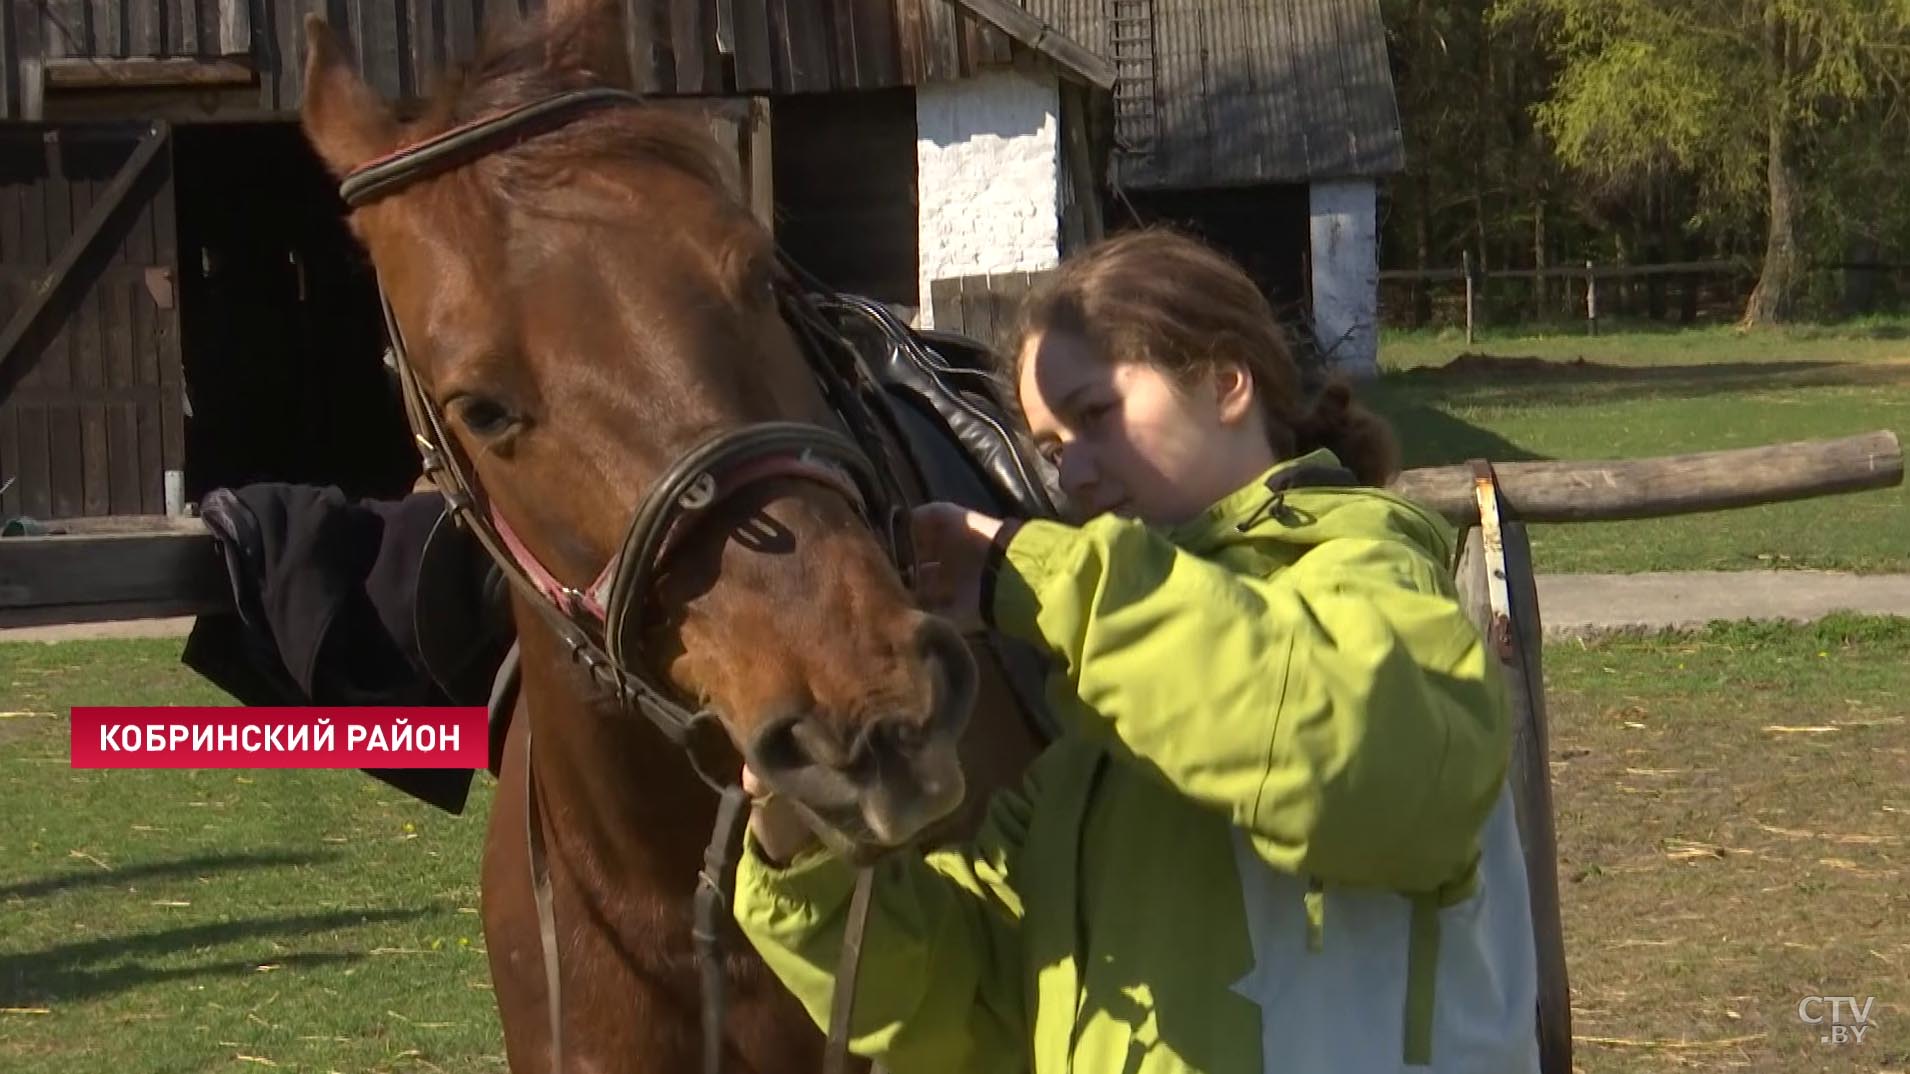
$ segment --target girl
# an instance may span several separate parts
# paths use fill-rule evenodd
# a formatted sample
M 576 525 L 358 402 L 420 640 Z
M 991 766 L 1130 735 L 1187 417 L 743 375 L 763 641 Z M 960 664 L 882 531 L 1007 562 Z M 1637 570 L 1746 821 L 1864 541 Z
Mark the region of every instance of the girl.
M 1041 644 L 1056 658 L 1049 694 L 1069 731 L 1034 763 L 1020 792 L 999 794 L 978 837 L 962 849 L 893 856 L 879 865 L 854 1014 L 854 1048 L 897 1074 L 950 1071 L 1118 1072 L 1536 1072 L 1536 973 L 1526 884 L 1508 789 L 1509 717 L 1496 664 L 1454 598 L 1454 533 L 1439 516 L 1378 489 L 1397 465 L 1387 430 L 1338 384 L 1305 405 L 1295 364 L 1267 303 L 1237 266 L 1194 241 L 1165 231 L 1116 237 L 1064 266 L 1025 309 L 1015 374 L 1027 422 L 1085 521 L 1008 523 L 939 503 L 916 514 L 923 602 L 933 611 Z M 737 918 L 776 974 L 825 1026 L 853 871 L 804 839 L 771 800 L 757 808 L 737 882 Z

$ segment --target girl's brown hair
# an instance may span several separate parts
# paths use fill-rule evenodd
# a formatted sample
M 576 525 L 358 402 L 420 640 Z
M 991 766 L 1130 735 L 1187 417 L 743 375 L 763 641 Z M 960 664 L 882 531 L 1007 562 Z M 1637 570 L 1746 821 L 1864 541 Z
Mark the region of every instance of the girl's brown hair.
M 1310 405 L 1304 397 L 1301 374 L 1285 333 L 1258 287 L 1236 263 L 1196 239 L 1158 226 L 1115 236 L 1065 262 L 1023 305 L 1018 326 L 1016 358 L 1030 335 L 1056 330 L 1077 336 L 1110 361 L 1143 361 L 1188 382 L 1219 363 L 1236 361 L 1250 372 L 1276 457 L 1283 459 L 1326 447 L 1364 483 L 1382 485 L 1398 473 L 1398 445 L 1387 423 L 1353 400 L 1351 386 L 1341 378 L 1331 378 Z

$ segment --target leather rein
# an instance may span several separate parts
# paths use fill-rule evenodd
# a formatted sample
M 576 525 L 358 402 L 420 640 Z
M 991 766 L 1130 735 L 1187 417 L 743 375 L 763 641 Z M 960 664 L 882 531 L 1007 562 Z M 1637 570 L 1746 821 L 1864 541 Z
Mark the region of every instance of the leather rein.
M 648 603 L 657 575 L 684 537 L 716 504 L 771 478 L 795 478 L 821 485 L 845 498 L 887 547 L 892 562 L 906 575 L 912 568 L 905 497 L 880 460 L 886 443 L 869 399 L 877 390 L 857 358 L 802 293 L 808 277 L 785 258 L 776 296 L 826 401 L 848 434 L 805 422 L 760 422 L 720 429 L 686 449 L 647 490 L 633 515 L 620 550 L 587 586 L 567 586 L 526 546 L 455 447 L 443 415 L 418 378 L 382 282 L 380 300 L 409 421 L 426 475 L 444 496 L 453 518 L 480 542 L 500 569 L 547 621 L 600 688 L 648 719 L 664 737 L 682 749 L 698 776 L 720 796 L 716 822 L 697 881 L 694 937 L 702 970 L 702 1070 L 721 1074 L 725 983 L 718 912 L 728 912 L 726 882 L 747 798 L 732 774 L 712 775 L 698 751 L 699 739 L 722 733 L 717 715 L 706 707 L 689 707 L 641 661 L 640 646 Z M 362 165 L 342 181 L 339 195 L 352 209 L 569 123 L 598 108 L 647 105 L 642 96 L 618 89 L 595 88 L 562 93 L 465 124 Z M 543 956 L 553 1071 L 563 1071 L 562 1008 L 554 907 L 526 713 L 526 827 Z M 859 868 L 842 954 L 824 1064 L 830 1074 L 846 1070 L 850 1003 L 866 923 L 872 870 Z

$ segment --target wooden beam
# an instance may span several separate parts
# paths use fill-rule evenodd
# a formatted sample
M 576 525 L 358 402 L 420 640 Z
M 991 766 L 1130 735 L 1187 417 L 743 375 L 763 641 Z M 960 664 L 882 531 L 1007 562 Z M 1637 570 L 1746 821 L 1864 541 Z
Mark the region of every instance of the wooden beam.
M 9 11 L 0 8 L 0 120 L 19 118 L 19 88 L 18 83 L 20 51 L 14 28 L 15 19 Z
M 226 568 L 209 531 L 199 524 L 196 532 L 178 527 L 145 533 L 106 533 L 0 538 L 0 627 L 95 621 L 106 618 L 154 618 L 231 610 L 232 600 Z
M 210 60 L 180 57 L 164 58 L 139 57 L 123 58 L 70 57 L 46 61 L 45 78 L 47 87 L 58 90 L 209 86 L 251 86 L 258 76 L 250 63 L 226 59 Z
M 1903 480 L 1902 450 L 1895 432 L 1880 431 L 1856 436 L 1676 456 L 1623 460 L 1494 463 L 1508 518 L 1529 522 L 1577 522 L 1637 519 L 1696 513 L 1898 486 Z M 1438 512 L 1459 526 L 1476 524 L 1478 515 L 1470 467 L 1463 464 L 1407 470 L 1390 483 L 1391 490 Z
M 1029 48 L 1046 56 L 1079 78 L 1104 90 L 1112 89 L 1115 79 L 1115 68 L 1111 61 L 1088 50 L 1010 0 L 922 0 L 925 4 L 953 3 L 971 12 Z
M 24 370 L 24 364 L 15 360 L 22 344 L 56 296 L 63 289 L 81 259 L 95 246 L 109 222 L 126 207 L 131 191 L 156 160 L 167 142 L 169 128 L 162 123 L 153 125 L 98 199 L 53 263 L 24 298 L 4 330 L 0 330 L 0 397 L 4 397 Z
M 1486 573 L 1489 567 L 1501 567 L 1507 580 L 1508 620 L 1502 634 L 1507 643 L 1503 650 L 1493 647 L 1507 685 L 1514 726 L 1509 777 L 1525 863 L 1538 967 L 1538 1009 L 1541 1070 L 1547 1074 L 1571 1074 L 1571 1008 L 1558 887 L 1558 854 L 1550 770 L 1549 729 L 1542 665 L 1542 620 L 1528 538 L 1523 525 L 1512 521 L 1501 526 L 1498 540 L 1503 562 L 1491 565 L 1484 533 L 1478 526 L 1470 529 L 1455 579 L 1467 614 L 1491 645 L 1495 629 Z
M 1676 457 L 1618 462 L 1507 463 L 1495 466 L 1507 520 L 1568 521 L 1651 517 L 1898 485 L 1902 475 L 1902 457 L 1894 433 L 1882 432 L 1857 437 Z M 203 613 L 230 608 L 229 582 L 209 532 L 196 520 L 159 519 L 151 532 L 109 532 L 127 523 L 80 523 L 108 532 L 0 539 L 0 627 Z M 1477 526 L 1477 502 L 1469 466 L 1408 470 L 1391 488 L 1432 507 L 1459 525 Z M 964 333 L 975 328 L 962 320 L 960 280 L 936 280 L 931 288 L 937 330 Z M 1521 597 L 1514 587 L 1514 626 L 1537 625 L 1536 598 Z M 1469 510 L 1445 502 L 1463 496 Z
M 743 170 L 752 212 L 765 229 L 773 235 L 775 231 L 775 203 L 772 132 L 772 100 L 768 97 L 750 97 L 742 148 L 747 158 Z
M 1080 231 L 1078 238 L 1083 247 L 1099 242 L 1105 233 L 1100 204 L 1101 175 L 1095 175 L 1088 131 L 1090 109 L 1086 91 L 1078 87 L 1063 87 L 1061 91 L 1061 124 L 1067 176 L 1072 188 L 1070 192 L 1075 218 Z M 1063 256 L 1077 251 L 1064 249 Z

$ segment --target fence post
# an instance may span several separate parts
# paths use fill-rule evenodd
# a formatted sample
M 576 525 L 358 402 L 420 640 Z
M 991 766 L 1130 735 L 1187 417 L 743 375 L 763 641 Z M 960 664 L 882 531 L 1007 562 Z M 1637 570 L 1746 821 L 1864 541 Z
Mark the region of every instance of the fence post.
M 1465 315 L 1466 341 L 1469 346 L 1475 342 L 1475 289 L 1473 265 L 1469 251 L 1463 251 L 1463 270 L 1465 281 Z
M 1586 297 L 1587 313 L 1590 335 L 1598 336 L 1597 285 L 1597 281 L 1593 261 L 1587 260 L 1585 264 L 1587 286 Z

